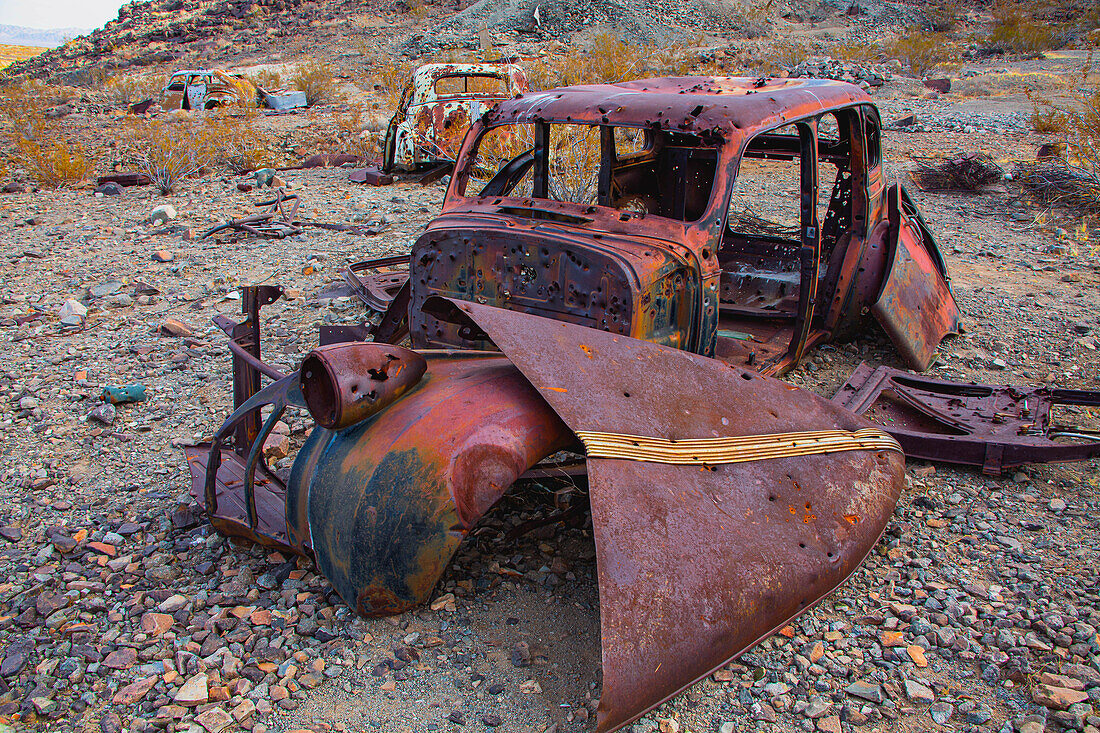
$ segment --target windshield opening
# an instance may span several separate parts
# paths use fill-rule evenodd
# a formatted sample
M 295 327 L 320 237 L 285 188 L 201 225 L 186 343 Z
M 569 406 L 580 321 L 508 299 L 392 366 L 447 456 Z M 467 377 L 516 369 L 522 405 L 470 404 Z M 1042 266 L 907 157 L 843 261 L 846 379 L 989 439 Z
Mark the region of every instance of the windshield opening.
M 697 221 L 704 215 L 711 193 L 717 162 L 717 147 L 694 135 L 622 126 L 546 123 L 523 123 L 496 126 L 482 133 L 458 183 L 460 195 L 471 197 L 503 196 L 540 199 L 608 207 L 641 215 L 654 215 L 684 221 Z

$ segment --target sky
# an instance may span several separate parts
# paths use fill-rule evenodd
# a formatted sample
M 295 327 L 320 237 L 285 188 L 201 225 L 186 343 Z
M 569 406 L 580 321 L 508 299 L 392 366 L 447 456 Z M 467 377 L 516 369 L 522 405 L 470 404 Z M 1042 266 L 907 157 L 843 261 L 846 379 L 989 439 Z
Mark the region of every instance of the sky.
M 117 12 L 124 0 L 0 0 L 0 24 L 20 26 L 41 29 L 66 28 L 70 27 L 91 29 L 102 25 L 117 16 Z

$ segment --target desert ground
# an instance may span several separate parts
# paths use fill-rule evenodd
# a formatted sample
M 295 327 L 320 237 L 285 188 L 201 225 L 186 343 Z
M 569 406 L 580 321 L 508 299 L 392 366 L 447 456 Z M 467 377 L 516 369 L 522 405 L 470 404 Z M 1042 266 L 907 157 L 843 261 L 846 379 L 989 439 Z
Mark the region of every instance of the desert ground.
M 192 497 L 183 447 L 209 438 L 232 409 L 230 358 L 214 315 L 239 316 L 241 284 L 282 284 L 289 297 L 264 309 L 265 359 L 289 372 L 317 342 L 318 325 L 360 323 L 366 311 L 358 299 L 333 290 L 349 262 L 405 252 L 442 205 L 447 182 L 369 187 L 348 181 L 349 166 L 279 171 L 286 190 L 301 197 L 303 219 L 366 226 L 377 234 L 310 229 L 283 239 L 198 235 L 211 226 L 252 213 L 271 190 L 250 187 L 256 178 L 218 164 L 181 179 L 167 196 L 146 185 L 105 196 L 91 181 L 49 186 L 9 159 L 0 207 L 0 544 L 0 731 L 320 731 L 569 733 L 594 730 L 600 687 L 599 606 L 591 523 L 585 514 L 513 537 L 509 529 L 555 512 L 555 487 L 531 484 L 513 489 L 466 540 L 427 606 L 388 619 L 357 618 L 310 563 L 216 534 Z M 909 461 L 903 497 L 875 550 L 846 583 L 785 629 L 631 725 L 635 733 L 766 731 L 1100 731 L 1100 473 L 1092 462 L 1034 465 L 997 478 L 945 464 Z M 928 375 L 954 380 L 1100 390 L 1100 219 L 1086 211 L 1038 200 L 1012 173 L 1059 133 L 1034 129 L 1037 98 L 1071 106 L 1092 57 L 1082 43 L 1023 54 L 969 55 L 916 71 L 898 59 L 838 60 L 886 77 L 867 87 L 884 120 L 883 151 L 890 178 L 908 186 L 944 252 L 966 331 L 944 342 Z M 376 54 L 348 42 L 337 55 L 332 97 L 306 110 L 249 117 L 283 166 L 324 151 L 371 156 L 394 101 Z M 50 129 L 82 146 L 97 174 L 131 169 L 132 115 L 108 92 L 79 86 L 101 56 L 124 57 L 95 41 L 72 57 L 31 69 L 57 96 Z M 187 61 L 241 70 L 290 63 L 309 47 L 307 30 L 330 45 L 347 10 L 333 4 L 332 18 L 251 31 L 249 43 L 219 44 L 217 34 L 200 36 L 201 50 L 155 67 L 162 72 Z M 871 324 L 856 340 L 819 347 L 784 379 L 830 397 L 859 362 L 904 366 L 883 332 Z M 411 10 L 357 11 L 350 25 L 364 38 L 384 27 L 397 75 L 418 63 L 400 44 L 456 34 L 454 9 L 418 4 Z M 807 57 L 902 32 L 834 14 L 828 21 L 776 17 L 771 32 L 777 55 L 802 42 Z M 986 153 L 1008 175 L 979 191 L 922 190 L 910 175 L 921 158 Z M 746 59 L 768 56 L 763 40 L 739 45 L 711 38 L 701 53 L 681 42 L 679 70 L 735 74 Z M 528 69 L 562 63 L 593 36 L 519 36 L 498 31 Z M 270 466 L 285 471 L 313 423 L 304 413 L 290 415 Z M 142 385 L 149 399 L 105 410 L 99 396 L 105 386 Z M 928 77 L 952 79 L 946 94 L 922 83 Z M 153 211 L 167 203 L 177 216 L 154 222 Z M 565 487 L 574 502 L 586 501 L 584 485 Z

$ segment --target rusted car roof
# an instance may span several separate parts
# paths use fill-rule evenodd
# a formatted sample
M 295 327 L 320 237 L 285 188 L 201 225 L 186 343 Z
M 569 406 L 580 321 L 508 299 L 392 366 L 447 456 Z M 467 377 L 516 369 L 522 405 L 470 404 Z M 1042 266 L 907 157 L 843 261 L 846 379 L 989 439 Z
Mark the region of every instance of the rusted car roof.
M 429 84 L 441 78 L 449 76 L 476 75 L 500 75 L 504 76 L 517 71 L 522 72 L 519 66 L 512 64 L 478 63 L 436 63 L 419 66 L 412 74 L 412 84 L 417 85 L 424 83 Z
M 576 86 L 544 92 L 534 92 L 500 104 L 485 117 L 487 125 L 536 122 L 598 122 L 602 124 L 633 126 L 654 126 L 698 135 L 717 134 L 726 139 L 749 135 L 780 122 L 801 117 L 817 109 L 825 110 L 871 99 L 857 86 L 840 81 L 811 79 L 756 79 L 745 77 L 706 77 L 696 76 L 647 79 L 609 84 Z

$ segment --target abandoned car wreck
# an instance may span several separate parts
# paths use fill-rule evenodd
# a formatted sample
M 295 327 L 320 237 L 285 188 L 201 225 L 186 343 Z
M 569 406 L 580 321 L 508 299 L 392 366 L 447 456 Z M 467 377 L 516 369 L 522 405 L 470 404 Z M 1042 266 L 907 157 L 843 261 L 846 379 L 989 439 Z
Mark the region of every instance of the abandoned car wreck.
M 774 632 L 843 582 L 879 540 L 905 483 L 903 448 L 887 428 L 835 402 L 777 379 L 816 345 L 858 333 L 873 316 L 914 371 L 927 369 L 941 340 L 961 327 L 944 262 L 915 204 L 881 169 L 879 114 L 860 88 L 835 81 L 693 77 L 643 80 L 524 94 L 481 114 L 462 143 L 442 210 L 406 255 L 351 268 L 347 280 L 379 314 L 361 327 L 326 327 L 296 373 L 283 374 L 261 361 L 260 309 L 282 295 L 276 286 L 245 287 L 243 323 L 221 320 L 233 352 L 235 411 L 210 442 L 187 449 L 195 493 L 220 531 L 310 557 L 348 605 L 366 615 L 397 614 L 428 600 L 461 541 L 511 486 L 572 451 L 574 475 L 587 476 L 599 584 L 603 674 L 597 730 L 623 727 Z M 285 481 L 265 465 L 261 446 L 287 408 L 307 410 L 316 422 Z M 1059 459 L 1096 456 L 1096 440 L 1087 440 Z

